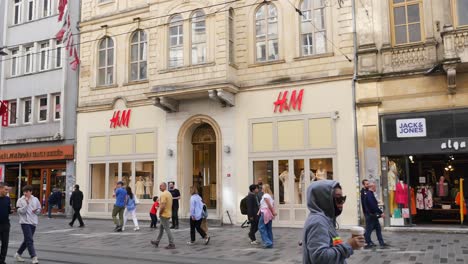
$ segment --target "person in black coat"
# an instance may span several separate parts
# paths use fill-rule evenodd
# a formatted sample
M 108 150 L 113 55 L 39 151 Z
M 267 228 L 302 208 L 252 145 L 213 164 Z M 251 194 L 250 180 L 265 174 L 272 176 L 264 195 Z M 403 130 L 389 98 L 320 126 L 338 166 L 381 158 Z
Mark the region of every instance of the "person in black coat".
M 84 223 L 80 214 L 81 207 L 82 209 L 83 194 L 79 189 L 79 184 L 75 185 L 75 189 L 70 198 L 70 206 L 72 206 L 74 213 L 72 221 L 68 224 L 72 227 L 77 218 L 80 224 L 79 228 L 80 227 L 84 227 Z
M 366 226 L 365 238 L 367 246 L 364 248 L 369 249 L 376 246 L 371 239 L 371 235 L 374 229 L 376 232 L 377 236 L 380 246 L 384 248 L 390 246 L 384 242 L 382 235 L 379 219 L 380 218 L 385 216 L 381 209 L 379 208 L 377 199 L 374 194 L 376 190 L 375 183 L 369 183 L 368 188 L 369 188 L 366 193 L 364 199 L 364 205 L 367 211 Z
M 256 240 L 255 234 L 258 230 L 258 226 L 259 216 L 258 218 L 259 205 L 258 194 L 259 190 L 258 185 L 254 184 L 253 184 L 249 186 L 249 191 L 250 191 L 247 197 L 247 214 L 250 224 L 250 229 L 249 236 L 252 245 L 256 245 L 258 244 Z

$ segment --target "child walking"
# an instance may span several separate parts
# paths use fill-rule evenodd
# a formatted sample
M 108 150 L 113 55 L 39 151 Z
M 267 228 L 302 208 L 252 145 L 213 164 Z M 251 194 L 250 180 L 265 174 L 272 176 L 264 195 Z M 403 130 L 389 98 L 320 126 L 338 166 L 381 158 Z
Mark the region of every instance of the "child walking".
M 158 228 L 156 227 L 157 223 L 157 212 L 159 205 L 158 196 L 154 196 L 153 199 L 154 203 L 150 210 L 151 224 L 150 228 Z

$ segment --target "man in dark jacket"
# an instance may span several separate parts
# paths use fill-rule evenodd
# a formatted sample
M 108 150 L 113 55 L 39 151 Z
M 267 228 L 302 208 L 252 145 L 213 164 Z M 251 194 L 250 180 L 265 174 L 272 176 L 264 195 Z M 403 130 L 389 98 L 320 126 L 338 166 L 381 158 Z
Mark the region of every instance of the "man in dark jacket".
M 79 190 L 79 186 L 80 185 L 76 184 L 75 189 L 70 198 L 70 206 L 72 206 L 74 213 L 72 221 L 68 224 L 72 227 L 77 218 L 80 224 L 79 228 L 80 227 L 84 227 L 84 223 L 80 214 L 81 207 L 82 209 L 83 193 Z
M 344 264 L 349 257 L 353 254 L 354 250 L 361 248 L 364 244 L 364 236 L 358 236 L 352 237 L 345 241 L 340 238 L 336 230 L 336 218 L 341 214 L 346 199 L 339 183 L 331 180 L 316 181 L 311 183 L 307 190 L 307 205 L 310 212 L 304 225 L 303 246 L 303 264 Z
M 6 196 L 7 188 L 4 183 L 0 183 L 0 233 L 1 247 L 0 260 L 0 264 L 5 264 L 9 242 L 10 226 L 9 215 L 12 213 L 11 208 L 10 197 Z
M 369 188 L 366 193 L 364 200 L 364 204 L 367 211 L 366 225 L 366 229 L 365 236 L 366 244 L 365 248 L 368 249 L 375 247 L 375 244 L 372 242 L 371 237 L 373 230 L 376 230 L 378 240 L 381 247 L 386 247 L 389 245 L 384 242 L 381 231 L 381 227 L 379 222 L 379 218 L 384 216 L 384 214 L 378 206 L 378 202 L 374 195 L 375 189 L 375 183 L 369 183 Z
M 48 218 L 52 218 L 52 211 L 53 207 L 57 206 L 57 209 L 60 210 L 61 208 L 62 193 L 58 188 L 54 187 L 51 195 L 49 196 L 48 201 Z
M 254 184 L 253 184 L 249 186 L 249 191 L 250 191 L 247 197 L 247 213 L 250 224 L 250 229 L 249 236 L 252 245 L 256 245 L 258 244 L 256 240 L 255 234 L 258 230 L 258 217 L 259 205 L 258 194 L 259 190 L 258 185 Z
M 363 179 L 365 180 L 362 180 L 362 186 L 363 186 L 360 192 L 361 204 L 364 216 L 367 221 L 367 211 L 365 207 L 365 203 L 364 202 L 366 194 L 368 190 L 369 181 L 367 179 Z

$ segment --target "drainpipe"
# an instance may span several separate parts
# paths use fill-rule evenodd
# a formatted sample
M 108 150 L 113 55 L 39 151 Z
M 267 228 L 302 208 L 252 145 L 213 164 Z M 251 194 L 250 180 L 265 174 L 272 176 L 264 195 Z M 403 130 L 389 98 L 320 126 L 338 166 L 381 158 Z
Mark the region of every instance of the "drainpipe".
M 353 110 L 354 126 L 355 158 L 355 174 L 357 186 L 356 188 L 357 193 L 359 193 L 360 179 L 360 169 L 359 156 L 358 133 L 357 115 L 356 104 L 356 86 L 358 71 L 358 55 L 357 51 L 358 51 L 357 45 L 358 45 L 357 41 L 356 18 L 356 5 L 355 0 L 352 0 L 352 16 L 353 24 L 352 22 L 353 34 L 353 50 L 354 60 L 353 58 L 354 66 L 354 70 L 352 82 L 352 92 Z M 358 225 L 361 221 L 360 200 L 360 195 L 358 195 L 358 205 L 357 209 L 358 221 Z

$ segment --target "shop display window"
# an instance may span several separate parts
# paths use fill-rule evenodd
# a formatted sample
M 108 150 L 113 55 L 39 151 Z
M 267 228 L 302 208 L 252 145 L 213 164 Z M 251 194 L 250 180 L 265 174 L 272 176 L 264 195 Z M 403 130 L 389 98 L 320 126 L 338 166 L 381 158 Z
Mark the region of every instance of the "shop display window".
M 91 192 L 91 199 L 104 199 L 105 197 L 105 174 L 106 174 L 105 170 L 106 164 L 90 164 L 91 182 L 90 186 Z
M 309 164 L 311 172 L 311 179 L 312 181 L 321 180 L 333 180 L 333 159 L 331 158 L 325 158 L 321 159 L 310 159 Z
M 136 177 L 135 188 L 134 192 L 138 199 L 152 199 L 154 195 L 154 161 L 145 161 L 143 162 L 136 162 L 135 165 L 136 172 L 135 173 Z
M 116 185 L 119 180 L 119 164 L 117 163 L 110 163 L 109 166 L 108 185 L 108 197 L 106 198 L 110 199 L 114 198 L 114 190 L 116 187 Z
M 260 179 L 264 185 L 266 183 L 269 184 L 274 194 L 275 190 L 274 180 L 273 173 L 273 162 L 272 160 L 268 160 L 266 161 L 254 161 L 253 164 L 253 178 L 254 182 L 252 183 L 257 184 Z

